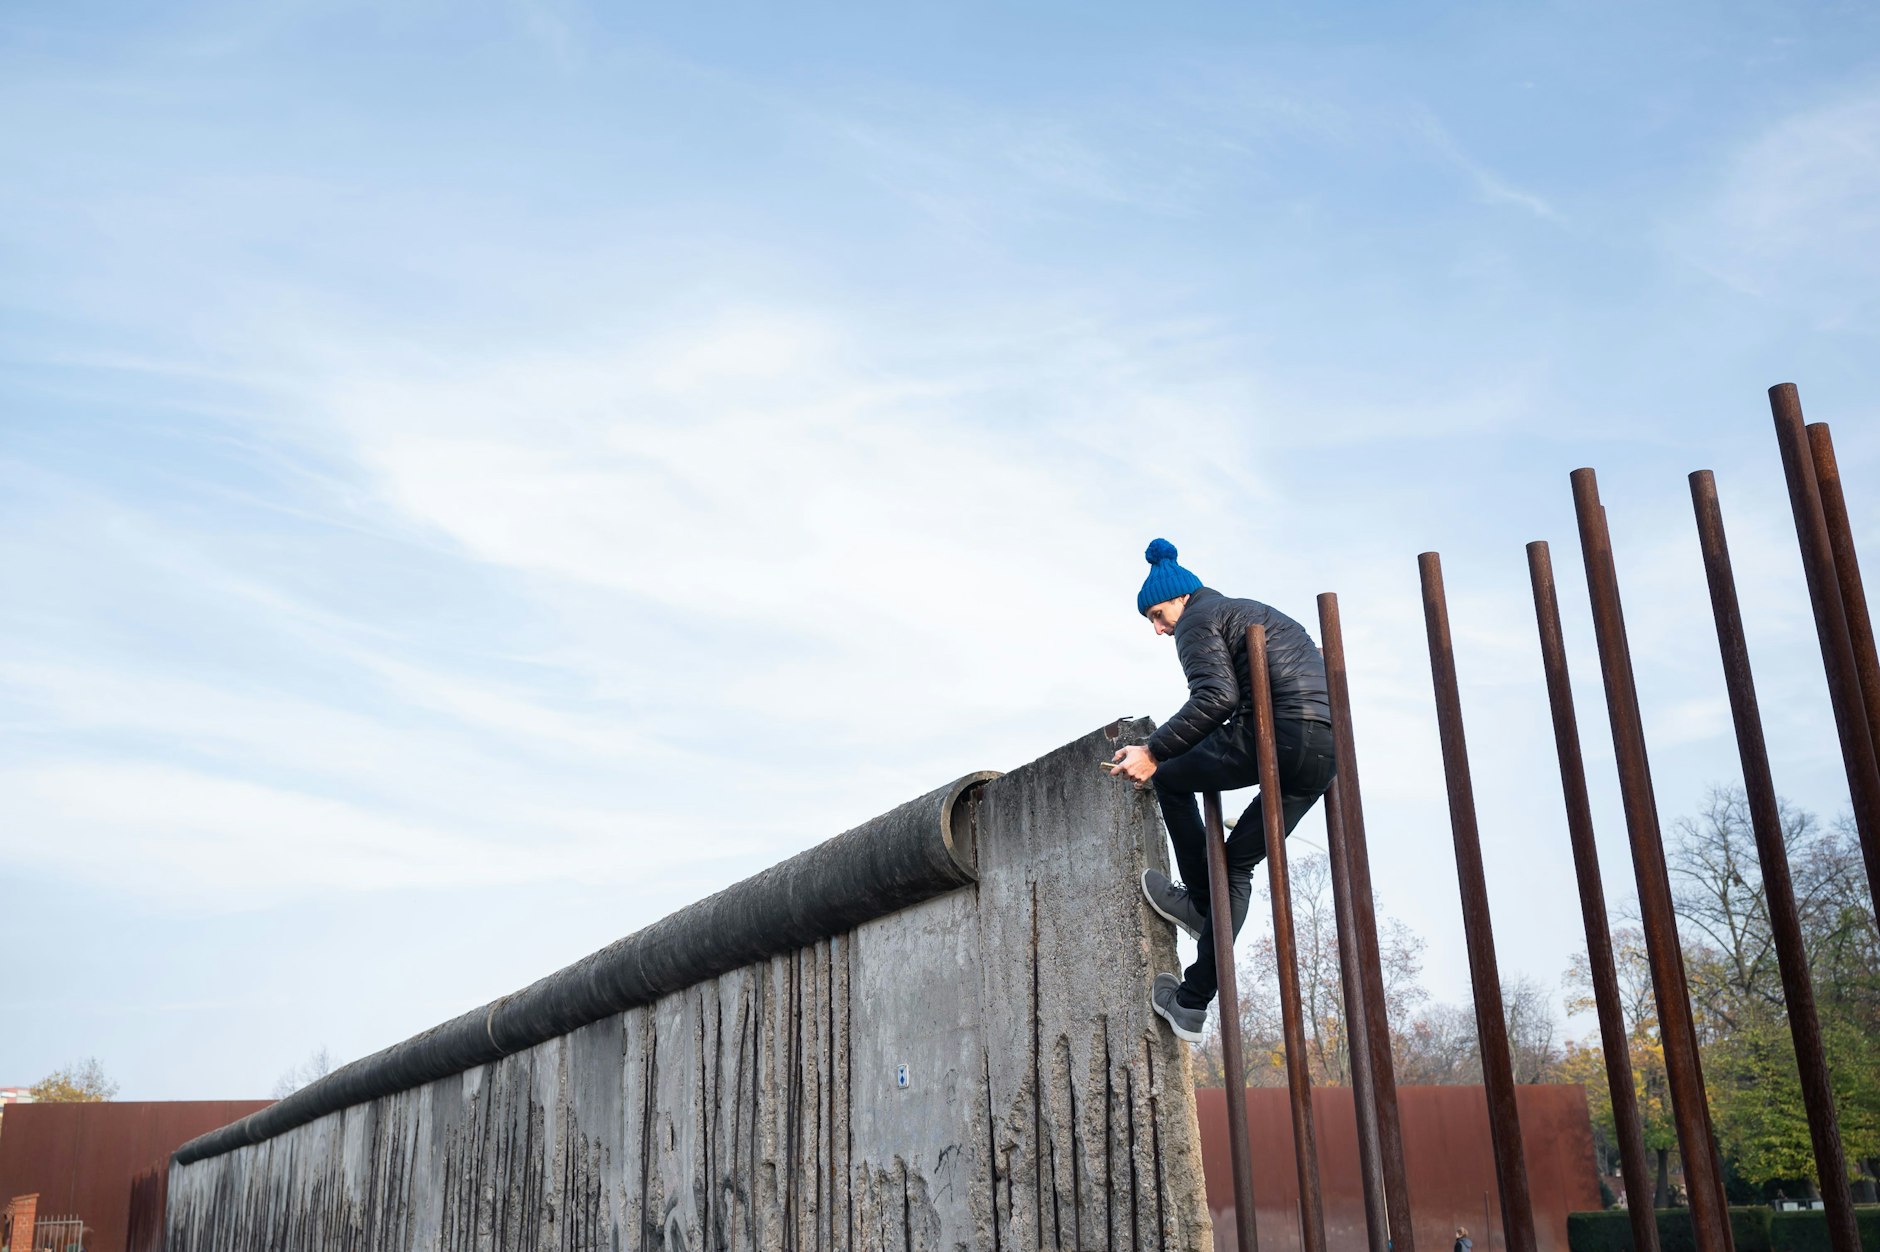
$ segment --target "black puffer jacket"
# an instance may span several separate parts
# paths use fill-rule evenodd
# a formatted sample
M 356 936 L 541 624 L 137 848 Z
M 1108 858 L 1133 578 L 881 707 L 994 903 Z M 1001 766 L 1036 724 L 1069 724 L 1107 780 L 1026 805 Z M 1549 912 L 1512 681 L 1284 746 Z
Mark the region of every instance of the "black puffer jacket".
M 1251 727 L 1252 717 L 1246 642 L 1247 627 L 1258 624 L 1266 629 L 1268 673 L 1275 720 L 1297 719 L 1331 723 L 1323 660 L 1311 635 L 1293 619 L 1258 601 L 1229 597 L 1205 587 L 1192 593 L 1173 634 L 1190 693 L 1189 701 L 1150 736 L 1146 747 L 1158 762 L 1168 760 L 1189 750 L 1231 717 Z

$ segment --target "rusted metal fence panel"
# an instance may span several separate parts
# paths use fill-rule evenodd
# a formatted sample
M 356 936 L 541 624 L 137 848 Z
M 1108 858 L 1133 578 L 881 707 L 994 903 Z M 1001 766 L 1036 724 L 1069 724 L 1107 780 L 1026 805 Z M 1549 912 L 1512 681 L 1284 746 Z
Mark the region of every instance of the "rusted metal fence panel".
M 1485 1096 L 1480 1086 L 1405 1086 L 1398 1089 L 1412 1191 L 1410 1233 L 1426 1247 L 1450 1248 L 1457 1225 L 1469 1227 L 1477 1252 L 1505 1252 Z M 1600 1207 L 1592 1130 L 1583 1088 L 1576 1085 L 1524 1085 L 1517 1088 L 1524 1152 L 1530 1169 L 1537 1252 L 1567 1252 L 1566 1214 Z M 1251 1088 L 1244 1093 L 1253 1140 L 1261 1252 L 1301 1252 L 1296 1175 L 1290 1149 L 1288 1098 L 1279 1088 Z M 1366 1228 L 1360 1150 L 1355 1131 L 1353 1088 L 1320 1086 L 1313 1091 L 1328 1243 L 1333 1250 L 1363 1247 Z M 1219 1087 L 1196 1092 L 1209 1207 L 1219 1214 L 1233 1202 L 1226 1145 L 1226 1101 Z M 1233 1248 L 1231 1229 L 1216 1221 L 1215 1248 L 1227 1252 Z
M 126 1245 L 133 1179 L 159 1165 L 167 1169 L 168 1156 L 187 1140 L 266 1107 L 269 1101 L 208 1101 L 9 1104 L 0 1138 L 0 1199 L 37 1192 L 40 1197 L 40 1212 L 78 1213 L 92 1228 L 86 1247 L 116 1250 Z

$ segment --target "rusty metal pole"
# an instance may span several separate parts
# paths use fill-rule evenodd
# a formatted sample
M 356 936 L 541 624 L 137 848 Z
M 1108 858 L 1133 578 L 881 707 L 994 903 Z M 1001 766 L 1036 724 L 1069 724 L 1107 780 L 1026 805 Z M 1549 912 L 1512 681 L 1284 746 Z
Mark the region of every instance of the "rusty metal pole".
M 1337 771 L 1333 783 L 1339 794 L 1343 847 L 1331 856 L 1332 873 L 1347 875 L 1346 889 L 1354 921 L 1353 936 L 1362 987 L 1363 1017 L 1348 1028 L 1366 1033 L 1371 1065 L 1371 1087 L 1353 1092 L 1358 1101 L 1370 1100 L 1378 1130 L 1391 1252 L 1415 1252 L 1402 1132 L 1376 923 L 1374 895 L 1368 861 L 1355 737 L 1351 722 L 1349 688 L 1337 595 L 1329 592 L 1318 596 L 1323 649 L 1334 732 Z
M 1770 391 L 1798 530 L 1852 798 L 1852 804 L 1868 873 L 1871 899 L 1880 908 L 1880 667 L 1832 441 L 1825 422 L 1802 427 L 1799 400 L 1792 383 Z M 1856 721 L 1864 723 L 1865 747 L 1861 745 Z M 1816 596 L 1818 582 L 1826 594 Z
M 1206 830 L 1210 925 L 1217 975 L 1217 1015 L 1222 1044 L 1224 1100 L 1226 1104 L 1234 1188 L 1239 1252 L 1257 1252 L 1257 1242 L 1251 1156 L 1244 1082 L 1245 1069 L 1240 1024 L 1236 971 L 1233 954 L 1233 931 L 1225 852 L 1225 836 L 1220 793 L 1211 790 L 1202 796 Z
M 1607 524 L 1593 470 L 1584 467 L 1571 474 L 1575 504 L 1628 831 L 1680 1147 L 1698 1252 L 1734 1252 L 1713 1129 L 1710 1121 L 1675 914 Z
M 1440 557 L 1436 552 L 1424 552 L 1418 559 L 1438 722 L 1469 959 L 1476 1020 L 1507 1252 L 1536 1252 L 1535 1229 L 1493 933 Z
M 1839 469 L 1828 424 L 1819 421 L 1805 426 L 1839 587 L 1871 740 L 1880 757 L 1880 655 L 1876 654 L 1875 636 L 1860 572 Z
M 1287 856 L 1271 692 L 1268 681 L 1265 627 L 1257 624 L 1248 627 L 1246 634 L 1249 679 L 1252 697 L 1263 826 L 1274 926 L 1276 971 L 1278 976 L 1298 1183 L 1303 1252 L 1326 1252 L 1321 1188 L 1312 1111 L 1309 1060 L 1306 1049 Z
M 1849 788 L 1853 812 L 1875 906 L 1880 908 L 1880 769 L 1876 765 L 1875 746 L 1869 726 L 1840 583 L 1813 459 L 1795 385 L 1783 383 L 1771 388 L 1769 394 L 1783 464 Z
M 1689 477 L 1750 813 L 1797 1059 L 1802 1093 L 1834 1252 L 1859 1252 L 1860 1247 L 1833 1091 L 1820 1031 L 1808 960 L 1796 902 L 1714 476 L 1706 469 Z
M 1617 980 L 1588 793 L 1549 547 L 1544 540 L 1527 545 L 1539 636 L 1553 722 L 1569 832 L 1574 859 L 1606 1071 L 1620 1152 L 1635 1252 L 1658 1252 L 1658 1233 L 1651 1201 L 1653 1182 L 1645 1153 L 1627 1034 Z
M 1341 986 L 1345 1013 L 1346 1044 L 1354 1099 L 1360 1177 L 1366 1220 L 1367 1252 L 1390 1252 L 1387 1203 L 1372 1070 L 1375 1063 L 1364 1024 L 1367 1020 L 1355 919 L 1347 871 L 1342 862 L 1347 843 L 1339 788 L 1335 785 L 1325 793 L 1324 804 L 1337 931 Z

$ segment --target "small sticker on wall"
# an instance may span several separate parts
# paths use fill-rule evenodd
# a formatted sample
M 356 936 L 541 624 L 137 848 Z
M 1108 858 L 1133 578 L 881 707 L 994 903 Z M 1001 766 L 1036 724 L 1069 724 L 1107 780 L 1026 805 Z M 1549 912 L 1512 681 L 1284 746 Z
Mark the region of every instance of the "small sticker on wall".
M 910 1080 L 908 1064 L 902 1063 L 896 1068 L 896 1084 L 899 1089 L 908 1089 Z

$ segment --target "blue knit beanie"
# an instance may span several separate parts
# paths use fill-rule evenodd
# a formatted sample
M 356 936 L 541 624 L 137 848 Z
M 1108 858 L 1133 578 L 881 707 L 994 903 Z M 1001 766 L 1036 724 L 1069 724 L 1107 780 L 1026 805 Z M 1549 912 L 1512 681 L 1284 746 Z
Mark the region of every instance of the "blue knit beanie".
M 1203 585 L 1200 579 L 1177 563 L 1177 550 L 1168 540 L 1159 538 L 1152 541 L 1145 552 L 1145 559 L 1153 566 L 1138 595 L 1138 612 L 1145 616 L 1153 605 L 1199 590 Z

